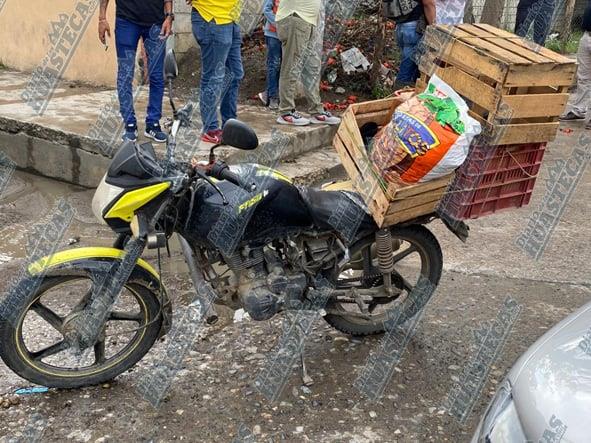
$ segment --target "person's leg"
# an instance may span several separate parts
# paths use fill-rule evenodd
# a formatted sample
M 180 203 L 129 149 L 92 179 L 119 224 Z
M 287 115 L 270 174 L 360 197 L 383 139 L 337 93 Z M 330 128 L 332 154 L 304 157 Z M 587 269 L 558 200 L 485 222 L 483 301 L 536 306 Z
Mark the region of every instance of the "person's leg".
M 341 119 L 333 115 L 329 112 L 325 111 L 320 95 L 320 83 L 322 66 L 321 55 L 318 51 L 312 51 L 307 61 L 305 71 L 302 78 L 304 89 L 309 106 L 308 110 L 311 115 L 310 122 L 314 124 L 323 124 L 336 125 L 340 123 Z
M 136 52 L 141 33 L 141 27 L 125 19 L 117 18 L 115 28 L 115 40 L 118 64 L 117 83 L 117 88 L 120 105 L 120 112 L 125 125 L 137 125 L 133 102 L 133 82 Z
M 577 61 L 578 65 L 577 72 L 577 82 L 576 91 L 573 95 L 570 112 L 571 112 L 578 117 L 585 117 L 591 104 L 591 33 L 585 32 L 580 40 L 577 55 Z
M 242 42 L 240 28 L 239 24 L 232 24 L 232 42 L 226 60 L 226 77 L 222 83 L 228 88 L 223 92 L 220 109 L 222 118 L 222 128 L 228 119 L 237 118 L 237 108 L 238 94 L 241 81 L 244 77 L 244 73 L 241 56 L 241 44 Z
M 307 60 L 304 74 L 302 77 L 302 82 L 304 86 L 304 90 L 308 103 L 309 108 L 308 109 L 309 113 L 313 115 L 324 113 L 324 107 L 321 101 L 320 92 L 320 86 L 322 65 L 321 54 L 315 51 L 310 51 L 310 54 Z
M 161 28 L 158 24 L 153 26 L 144 28 L 143 35 L 145 48 L 148 59 L 148 72 L 150 88 L 148 109 L 147 107 L 146 125 L 147 127 L 152 125 L 159 124 L 162 114 L 162 105 L 165 87 L 163 66 L 166 48 L 166 40 L 160 39 L 160 32 Z
M 527 35 L 532 19 L 529 15 L 530 9 L 530 2 L 520 1 L 517 6 L 515 28 L 515 34 L 519 36 L 524 37 Z
M 282 45 L 279 39 L 267 36 L 265 37 L 267 48 L 267 96 L 269 99 L 274 98 L 278 98 L 279 90 L 279 81 L 281 69 L 282 53 Z
M 219 129 L 219 123 L 217 115 L 217 106 L 221 97 L 225 72 L 225 65 L 228 53 L 232 44 L 232 25 L 217 25 L 214 21 L 207 23 L 196 10 L 192 11 L 192 28 L 194 36 L 201 49 L 201 72 L 200 95 L 200 109 L 204 133 Z
M 540 45 L 544 45 L 551 27 L 554 10 L 554 0 L 540 0 L 532 7 L 537 9 L 534 19 L 534 33 L 533 38 L 534 42 Z
M 396 30 L 397 39 L 401 52 L 401 60 L 398 74 L 396 80 L 396 85 L 400 87 L 408 85 L 414 86 L 419 75 L 418 67 L 414 58 L 417 46 L 422 36 L 416 32 L 417 21 L 398 24 Z
M 304 62 L 302 58 L 303 53 L 309 38 L 311 34 L 312 26 L 308 23 L 299 17 L 293 15 L 277 22 L 278 36 L 282 42 L 283 54 L 279 85 L 280 105 L 279 110 L 281 114 L 285 114 L 295 110 L 295 96 L 297 84 L 301 74 Z

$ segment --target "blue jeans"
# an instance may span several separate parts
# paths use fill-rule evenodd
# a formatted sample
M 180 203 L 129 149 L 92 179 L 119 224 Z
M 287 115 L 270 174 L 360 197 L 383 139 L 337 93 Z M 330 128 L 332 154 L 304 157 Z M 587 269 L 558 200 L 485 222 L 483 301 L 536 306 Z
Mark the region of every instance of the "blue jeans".
M 534 42 L 540 45 L 544 45 L 552 23 L 552 19 L 555 7 L 555 0 L 540 0 L 533 2 L 520 2 L 517 7 L 515 30 L 515 34 L 523 37 L 527 36 L 532 22 L 534 27 L 533 34 L 533 38 Z
M 417 46 L 422 37 L 422 35 L 416 32 L 418 21 L 414 21 L 398 24 L 396 24 L 396 35 L 397 41 L 401 54 L 401 60 L 398 75 L 395 82 L 400 85 L 414 85 L 419 76 L 419 70 L 415 60 L 415 54 Z
M 137 46 L 140 38 L 143 39 L 148 61 L 150 95 L 146 119 L 146 125 L 159 123 L 162 116 L 162 104 L 165 85 L 163 68 L 166 45 L 166 41 L 161 39 L 159 35 L 161 30 L 161 25 L 141 26 L 127 20 L 117 17 L 115 28 L 115 40 L 118 63 L 117 87 L 120 106 L 120 112 L 125 124 L 137 124 L 134 108 L 133 85 Z
M 237 116 L 237 105 L 239 85 L 244 76 L 241 56 L 241 38 L 239 25 L 233 23 L 218 25 L 213 19 L 208 23 L 194 8 L 191 17 L 193 34 L 201 49 L 200 111 L 203 124 L 203 133 L 220 128 L 217 113 L 218 102 L 220 105 L 220 110 L 222 118 L 222 128 L 226 121 Z
M 273 98 L 279 98 L 279 85 L 280 71 L 282 60 L 282 42 L 277 38 L 265 36 L 265 38 L 267 49 L 267 93 L 268 99 Z

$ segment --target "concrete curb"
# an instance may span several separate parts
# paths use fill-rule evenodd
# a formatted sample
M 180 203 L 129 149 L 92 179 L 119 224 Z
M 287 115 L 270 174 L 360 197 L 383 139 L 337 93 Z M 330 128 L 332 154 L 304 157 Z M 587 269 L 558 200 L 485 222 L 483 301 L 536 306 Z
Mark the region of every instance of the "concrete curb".
M 81 135 L 58 130 L 34 123 L 20 121 L 0 116 L 0 145 L 7 155 L 16 163 L 18 168 L 44 176 L 90 188 L 96 187 L 102 178 L 110 163 L 110 157 L 102 152 L 100 141 Z M 287 147 L 273 156 L 273 152 L 268 152 L 264 155 L 257 155 L 258 150 L 272 151 L 274 147 L 271 141 L 263 141 L 258 149 L 252 153 L 258 162 L 271 166 L 275 166 L 284 160 L 291 160 L 301 155 L 321 148 L 331 142 L 336 128 L 325 126 L 319 126 L 313 130 L 284 133 L 288 138 Z M 231 148 L 225 148 L 217 151 L 220 157 L 231 163 L 237 163 L 245 159 L 245 152 Z M 162 154 L 163 149 L 160 145 L 156 150 Z
M 32 123 L 23 122 L 7 118 L 0 117 L 0 145 L 5 152 L 16 164 L 18 168 L 52 178 L 86 187 L 96 187 L 110 163 L 110 159 L 101 153 L 99 141 L 78 134 L 68 133 Z

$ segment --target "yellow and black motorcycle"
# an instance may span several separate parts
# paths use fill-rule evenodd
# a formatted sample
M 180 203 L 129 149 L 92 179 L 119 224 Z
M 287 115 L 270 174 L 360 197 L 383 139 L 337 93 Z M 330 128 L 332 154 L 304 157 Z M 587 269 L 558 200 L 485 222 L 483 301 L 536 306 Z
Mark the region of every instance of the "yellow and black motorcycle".
M 112 379 L 137 363 L 172 325 L 171 303 L 157 270 L 140 257 L 146 248 L 157 249 L 160 268 L 160 250 L 177 234 L 204 321 L 211 324 L 218 319 L 213 304 L 224 304 L 234 309 L 244 308 L 253 320 L 264 320 L 289 309 L 322 308 L 326 322 L 348 334 L 365 335 L 383 332 L 390 307 L 410 301 L 409 317 L 415 315 L 419 306 L 412 303 L 413 289 L 422 280 L 428 283 L 421 296 L 428 301 L 442 274 L 442 252 L 434 235 L 422 225 L 436 218 L 436 214 L 381 230 L 367 213 L 362 199 L 340 182 L 321 189 L 296 186 L 280 172 L 257 164 L 243 164 L 231 167 L 216 158 L 213 148 L 209 160 L 194 165 L 175 161 L 176 137 L 180 127 L 190 125 L 191 106 L 176 110 L 172 97 L 172 82 L 178 73 L 173 53 L 166 55 L 165 68 L 174 115 L 164 160 L 159 160 L 150 144 L 123 143 L 93 197 L 92 208 L 98 219 L 108 224 L 117 235 L 113 248 L 87 247 L 57 252 L 30 265 L 26 276 L 0 305 L 0 357 L 15 372 L 31 382 L 50 387 L 71 388 L 94 384 Z M 223 144 L 246 150 L 255 149 L 259 143 L 255 133 L 245 124 L 232 119 L 223 126 Z

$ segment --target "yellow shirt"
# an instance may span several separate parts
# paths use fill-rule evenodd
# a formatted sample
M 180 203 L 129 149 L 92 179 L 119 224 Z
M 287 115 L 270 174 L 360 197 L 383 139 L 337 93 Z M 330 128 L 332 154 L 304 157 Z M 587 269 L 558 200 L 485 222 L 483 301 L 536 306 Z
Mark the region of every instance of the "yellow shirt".
M 238 23 L 240 18 L 241 8 L 242 2 L 245 0 L 193 0 L 192 5 L 206 21 L 210 22 L 213 18 L 218 25 L 231 23 L 232 22 Z

